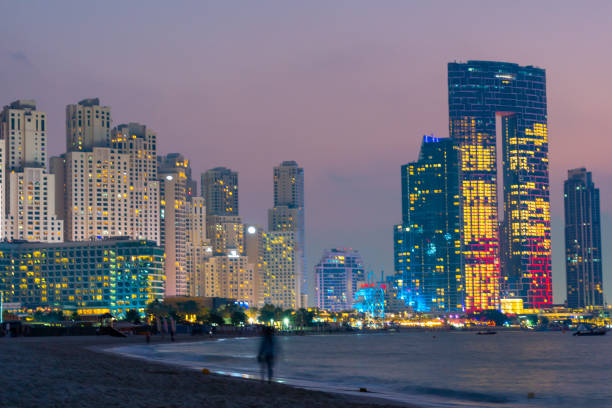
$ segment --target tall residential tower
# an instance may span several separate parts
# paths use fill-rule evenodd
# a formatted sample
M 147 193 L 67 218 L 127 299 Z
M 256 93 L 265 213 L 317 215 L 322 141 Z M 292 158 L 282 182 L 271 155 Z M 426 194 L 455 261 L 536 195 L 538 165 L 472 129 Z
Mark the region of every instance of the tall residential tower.
M 295 161 L 285 161 L 273 168 L 274 207 L 268 210 L 268 238 L 270 243 L 269 248 L 274 248 L 279 251 L 276 255 L 267 250 L 267 256 L 271 257 L 268 266 L 278 268 L 274 273 L 265 272 L 262 278 L 264 291 L 268 290 L 267 296 L 264 298 L 266 302 L 289 307 L 287 293 L 294 293 L 296 298 L 289 303 L 305 307 L 307 303 L 308 285 L 313 283 L 307 279 L 306 275 L 304 250 L 305 246 L 304 215 L 304 172 Z M 280 262 L 283 257 L 282 253 L 289 257 L 288 262 Z M 275 266 L 272 262 L 276 257 L 280 263 Z M 288 291 L 284 294 L 280 293 L 283 286 Z
M 232 216 L 237 216 L 239 213 L 238 182 L 238 173 L 224 167 L 217 167 L 207 171 L 201 175 L 201 194 L 205 201 L 207 215 Z
M 55 207 L 55 176 L 47 173 L 47 120 L 45 112 L 37 110 L 35 100 L 18 100 L 5 107 L 0 114 L 0 200 L 0 238 L 10 240 L 24 240 L 38 242 L 63 242 L 63 222 L 57 218 Z
M 581 308 L 591 306 L 603 306 L 601 234 L 599 190 L 593 183 L 591 172 L 587 172 L 585 168 L 579 168 L 568 171 L 568 178 L 564 183 L 565 229 L 566 266 L 568 307 Z

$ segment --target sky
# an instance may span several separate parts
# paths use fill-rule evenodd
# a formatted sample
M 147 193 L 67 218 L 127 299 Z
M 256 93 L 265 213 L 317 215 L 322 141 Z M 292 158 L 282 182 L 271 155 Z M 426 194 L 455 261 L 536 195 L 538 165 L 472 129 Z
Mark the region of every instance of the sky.
M 448 137 L 447 62 L 488 59 L 537 66 L 547 70 L 553 251 L 554 302 L 561 303 L 566 299 L 563 228 L 563 181 L 569 168 L 587 166 L 601 191 L 604 285 L 608 301 L 612 299 L 612 222 L 611 155 L 612 35 L 612 2 L 590 1 L 587 7 L 576 1 L 340 1 L 139 1 L 0 1 L 0 105 L 19 99 L 36 99 L 39 109 L 47 112 L 50 156 L 65 151 L 65 106 L 85 98 L 99 97 L 103 105 L 111 106 L 114 125 L 132 121 L 146 124 L 157 132 L 159 153 L 180 152 L 190 159 L 195 179 L 207 169 L 223 165 L 239 172 L 240 210 L 244 222 L 266 225 L 267 209 L 272 206 L 272 167 L 285 160 L 296 160 L 305 171 L 307 268 L 310 273 L 326 247 L 349 247 L 361 251 L 367 269 L 388 274 L 393 270 L 392 226 L 401 221 L 400 165 L 417 159 L 422 134 Z

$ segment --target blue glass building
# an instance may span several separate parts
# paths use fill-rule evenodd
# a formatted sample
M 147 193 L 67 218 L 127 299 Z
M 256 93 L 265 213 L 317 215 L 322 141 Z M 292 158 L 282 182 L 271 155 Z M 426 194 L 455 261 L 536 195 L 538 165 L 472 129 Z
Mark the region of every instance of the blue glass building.
M 399 296 L 417 311 L 463 311 L 463 277 L 461 271 L 460 217 L 458 161 L 456 147 L 452 139 L 440 139 L 430 136 L 424 136 L 418 160 L 402 166 L 402 224 L 394 227 L 395 263 L 396 278 L 394 283 Z
M 358 251 L 345 248 L 336 248 L 325 251 L 319 263 L 315 266 L 316 286 L 315 300 L 318 308 L 330 311 L 343 311 L 352 309 L 358 289 L 358 283 L 364 281 L 364 270 L 362 258 Z
M 603 296 L 601 241 L 600 205 L 599 190 L 593 182 L 591 173 L 584 168 L 568 170 L 568 178 L 564 183 L 565 231 L 567 292 L 568 307 L 579 308 L 604 305 Z
M 83 315 L 111 313 L 115 316 L 121 316 L 128 310 L 134 309 L 143 314 L 147 304 L 155 300 L 162 300 L 164 295 L 163 250 L 151 241 L 134 241 L 122 239 L 108 239 L 95 241 L 56 243 L 0 243 L 0 289 L 3 293 L 5 302 L 18 303 L 25 311 L 33 311 L 41 309 L 61 309 L 74 310 Z

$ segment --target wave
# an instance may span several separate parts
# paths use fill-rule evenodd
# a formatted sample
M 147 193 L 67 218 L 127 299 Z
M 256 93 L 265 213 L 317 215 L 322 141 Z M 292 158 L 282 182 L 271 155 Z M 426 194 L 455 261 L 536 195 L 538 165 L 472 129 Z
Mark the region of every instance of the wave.
M 491 394 L 467 391 L 458 390 L 435 387 L 413 386 L 406 386 L 402 388 L 402 391 L 412 393 L 418 393 L 458 399 L 478 402 L 499 403 L 506 403 L 515 401 L 515 400 L 505 395 Z

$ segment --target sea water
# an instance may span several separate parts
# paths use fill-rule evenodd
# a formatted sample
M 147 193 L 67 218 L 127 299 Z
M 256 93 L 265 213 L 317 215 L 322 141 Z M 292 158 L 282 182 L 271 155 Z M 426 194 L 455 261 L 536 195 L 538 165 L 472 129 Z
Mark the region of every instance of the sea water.
M 365 386 L 369 395 L 414 403 L 418 405 L 436 407 L 612 407 L 612 336 L 577 337 L 561 332 L 499 332 L 495 335 L 479 336 L 472 332 L 415 332 L 306 336 L 277 336 L 280 352 L 275 374 L 279 381 L 304 387 L 339 392 L 354 392 Z M 260 338 L 235 338 L 209 341 L 120 347 L 115 352 L 148 359 L 233 375 L 259 378 L 259 368 L 256 358 Z

